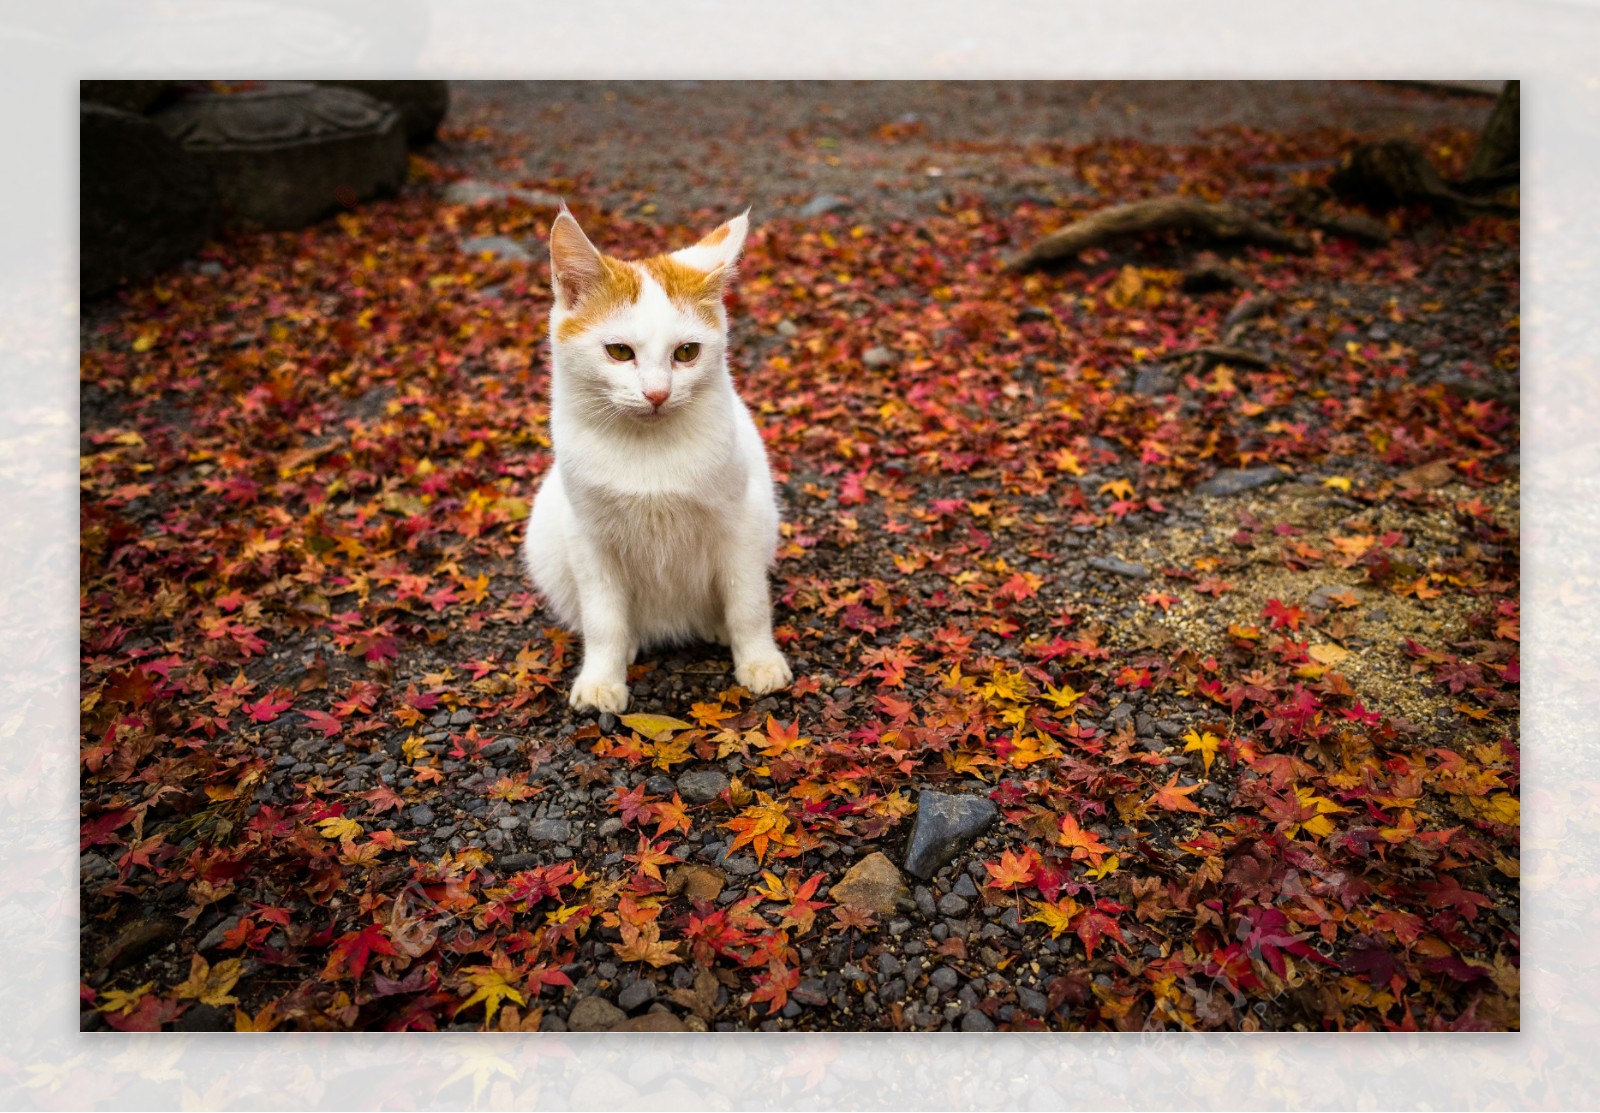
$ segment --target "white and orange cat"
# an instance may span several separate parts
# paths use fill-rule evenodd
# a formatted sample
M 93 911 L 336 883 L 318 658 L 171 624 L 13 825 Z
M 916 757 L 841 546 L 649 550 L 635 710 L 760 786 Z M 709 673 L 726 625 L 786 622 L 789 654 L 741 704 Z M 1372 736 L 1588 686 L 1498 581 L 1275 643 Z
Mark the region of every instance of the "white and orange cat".
M 787 686 L 793 677 L 773 638 L 768 578 L 778 539 L 779 515 L 764 446 L 749 411 L 735 392 L 726 361 L 727 325 L 723 299 L 748 232 L 748 210 L 680 251 L 632 262 L 596 250 L 564 205 L 549 234 L 552 272 L 550 428 L 555 460 L 531 508 L 524 554 L 533 582 L 563 624 L 581 633 L 584 658 L 568 701 L 575 708 L 617 713 L 628 706 L 627 667 L 645 648 L 702 639 L 731 646 L 736 681 L 758 696 Z

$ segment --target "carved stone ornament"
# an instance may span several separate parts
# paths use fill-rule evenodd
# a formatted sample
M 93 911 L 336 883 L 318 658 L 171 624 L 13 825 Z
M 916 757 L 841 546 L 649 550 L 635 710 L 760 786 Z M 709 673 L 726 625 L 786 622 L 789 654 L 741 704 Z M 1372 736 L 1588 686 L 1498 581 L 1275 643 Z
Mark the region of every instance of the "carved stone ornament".
M 408 166 L 403 116 L 394 107 L 349 89 L 282 81 L 230 92 L 193 92 L 151 117 L 169 135 L 212 168 L 227 216 L 274 229 L 298 228 L 338 208 L 399 188 Z

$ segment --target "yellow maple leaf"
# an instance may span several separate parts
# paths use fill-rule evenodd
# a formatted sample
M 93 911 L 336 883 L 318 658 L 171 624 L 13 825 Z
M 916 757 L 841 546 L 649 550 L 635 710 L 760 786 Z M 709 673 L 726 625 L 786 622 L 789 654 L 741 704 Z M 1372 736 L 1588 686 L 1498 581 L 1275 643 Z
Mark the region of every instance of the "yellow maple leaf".
M 619 721 L 624 726 L 652 740 L 659 741 L 679 731 L 693 728 L 691 724 L 669 716 L 646 713 L 638 713 L 621 716 Z
M 326 838 L 339 841 L 356 838 L 365 832 L 359 823 L 347 817 L 327 817 L 317 822 L 317 826 L 321 834 Z
M 1062 710 L 1070 710 L 1087 693 L 1075 691 L 1070 684 L 1065 683 L 1059 688 L 1047 683 L 1042 697 Z
M 132 990 L 109 990 L 105 992 L 102 1003 L 96 1007 L 99 1011 L 107 1013 L 118 1013 L 124 1015 L 132 1012 L 138 1005 L 142 998 L 153 990 L 155 982 L 148 982 Z
M 1301 824 L 1291 825 L 1287 833 L 1291 838 L 1302 828 L 1311 835 L 1320 838 L 1332 833 L 1335 828 L 1333 821 L 1327 817 L 1332 814 L 1345 813 L 1350 810 L 1324 797 L 1317 796 L 1310 787 L 1295 787 L 1295 793 L 1302 807 L 1314 809 L 1316 814 Z
M 1036 911 L 1024 918 L 1024 922 L 1040 922 L 1049 929 L 1052 939 L 1057 938 L 1069 929 L 1071 922 L 1082 910 L 1082 906 L 1070 897 L 1063 897 L 1055 902 L 1033 901 L 1029 902 Z
M 504 971 L 491 967 L 480 966 L 463 971 L 463 977 L 475 991 L 456 1008 L 456 1015 L 480 1001 L 485 1005 L 485 1028 L 490 1025 L 502 1001 L 508 1000 L 518 1005 L 524 1005 L 526 1000 L 518 988 L 506 980 Z
M 1215 735 L 1209 732 L 1200 733 L 1192 729 L 1183 736 L 1186 744 L 1184 748 L 1185 752 L 1199 751 L 1203 759 L 1205 772 L 1208 776 L 1216 752 L 1221 740 Z
M 253 1017 L 241 1009 L 235 1008 L 235 1032 L 264 1032 L 273 1030 L 279 1021 L 277 1002 L 269 1002 Z
M 1324 665 L 1330 666 L 1335 665 L 1346 659 L 1351 655 L 1349 651 L 1333 643 L 1320 643 L 1310 647 L 1308 653 L 1313 659 Z
M 1100 880 L 1119 869 L 1120 865 L 1120 857 L 1114 854 L 1107 856 L 1102 864 L 1093 868 L 1086 869 L 1085 875 L 1088 879 L 1096 881 Z
M 655 923 L 650 921 L 639 926 L 623 920 L 618 927 L 623 942 L 611 945 L 619 958 L 628 962 L 641 961 L 657 968 L 682 961 L 676 952 L 676 945 L 660 941 L 660 927 Z
M 212 967 L 200 954 L 192 956 L 190 976 L 174 989 L 174 996 L 180 999 L 196 999 L 204 1004 L 218 1006 L 238 1003 L 238 999 L 229 993 L 240 977 L 242 960 L 238 958 L 227 959 Z

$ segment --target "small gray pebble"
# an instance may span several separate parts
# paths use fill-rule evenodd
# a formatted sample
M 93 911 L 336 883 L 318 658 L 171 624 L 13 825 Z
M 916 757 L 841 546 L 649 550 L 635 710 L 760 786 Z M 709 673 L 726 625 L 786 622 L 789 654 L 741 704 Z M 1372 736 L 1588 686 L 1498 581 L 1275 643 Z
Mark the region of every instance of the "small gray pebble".
M 728 776 L 719 771 L 706 769 L 686 772 L 679 776 L 675 786 L 684 801 L 700 805 L 717 799 L 730 783 Z
M 551 819 L 538 819 L 528 825 L 528 834 L 536 840 L 560 843 L 566 843 L 571 837 L 571 825 L 567 820 Z
M 980 1011 L 973 1009 L 963 1016 L 959 1026 L 962 1032 L 992 1032 L 996 1030 L 994 1024 Z
M 623 1009 L 630 1012 L 637 1010 L 657 998 L 658 992 L 654 983 L 647 979 L 640 979 L 626 986 L 617 997 L 617 1004 Z

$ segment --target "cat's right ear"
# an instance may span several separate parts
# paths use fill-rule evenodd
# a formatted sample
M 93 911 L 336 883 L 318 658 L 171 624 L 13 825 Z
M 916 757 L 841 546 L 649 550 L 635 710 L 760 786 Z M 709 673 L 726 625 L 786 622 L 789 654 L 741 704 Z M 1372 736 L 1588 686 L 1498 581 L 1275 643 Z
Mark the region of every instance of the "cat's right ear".
M 570 310 L 601 283 L 603 272 L 602 257 L 586 236 L 564 203 L 550 230 L 550 248 L 553 292 L 562 308 Z

